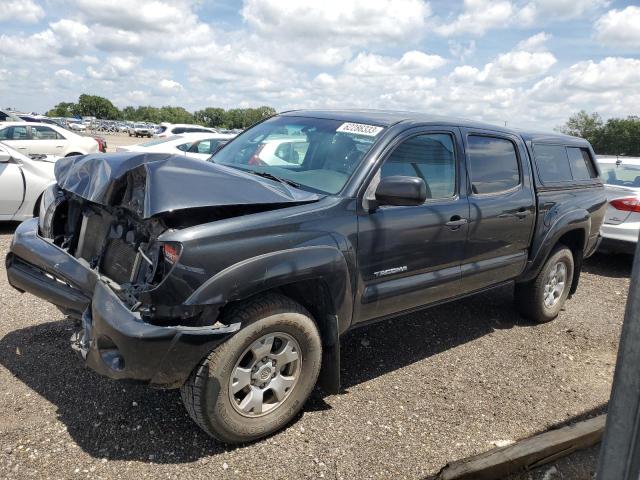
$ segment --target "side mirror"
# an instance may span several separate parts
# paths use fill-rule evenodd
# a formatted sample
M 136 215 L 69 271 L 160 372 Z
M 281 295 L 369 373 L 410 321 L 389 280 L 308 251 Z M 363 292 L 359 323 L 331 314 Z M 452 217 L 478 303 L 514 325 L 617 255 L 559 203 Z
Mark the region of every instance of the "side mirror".
M 382 179 L 377 188 L 375 194 L 376 201 L 380 205 L 407 206 L 414 206 L 424 203 L 427 197 L 426 190 L 426 185 L 422 178 L 405 176 L 391 176 Z
M 2 151 L 0 151 L 0 163 L 8 163 L 11 161 L 12 157 L 9 153 Z

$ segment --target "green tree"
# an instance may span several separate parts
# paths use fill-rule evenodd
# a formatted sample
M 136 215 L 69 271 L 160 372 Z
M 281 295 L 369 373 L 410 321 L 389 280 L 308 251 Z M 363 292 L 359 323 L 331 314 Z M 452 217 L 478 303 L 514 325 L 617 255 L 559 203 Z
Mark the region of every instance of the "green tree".
M 210 127 L 220 127 L 225 125 L 226 115 L 225 109 L 212 107 L 208 107 L 204 109 L 194 112 L 194 121 L 199 124 Z
M 113 105 L 111 101 L 103 97 L 92 95 L 82 94 L 79 98 L 77 108 L 74 113 L 81 116 L 93 116 L 100 119 L 114 120 L 120 118 L 120 111 Z
M 46 113 L 47 116 L 52 117 L 70 117 L 75 114 L 73 113 L 77 106 L 75 103 L 69 102 L 60 102 L 53 108 Z
M 605 124 L 597 113 L 590 114 L 584 111 L 580 111 L 569 118 L 565 125 L 557 129 L 564 133 L 584 138 L 590 142 L 597 154 L 614 155 L 640 156 L 640 118 L 636 116 L 630 116 L 625 119 L 621 118 L 610 118 Z

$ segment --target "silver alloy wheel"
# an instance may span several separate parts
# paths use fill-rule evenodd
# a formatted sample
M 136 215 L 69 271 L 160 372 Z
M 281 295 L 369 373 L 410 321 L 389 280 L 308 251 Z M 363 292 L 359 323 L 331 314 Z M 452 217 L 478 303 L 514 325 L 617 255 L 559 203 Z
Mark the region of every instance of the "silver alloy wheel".
M 547 308 L 551 308 L 556 305 L 562 296 L 565 288 L 567 277 L 567 268 L 564 262 L 558 261 L 554 266 L 549 273 L 544 288 L 544 303 Z
M 240 356 L 232 372 L 229 384 L 229 394 L 232 405 L 237 412 L 246 417 L 258 417 L 271 412 L 285 401 L 296 385 L 301 371 L 302 356 L 298 342 L 289 334 L 282 332 L 274 332 L 263 336 L 251 344 Z

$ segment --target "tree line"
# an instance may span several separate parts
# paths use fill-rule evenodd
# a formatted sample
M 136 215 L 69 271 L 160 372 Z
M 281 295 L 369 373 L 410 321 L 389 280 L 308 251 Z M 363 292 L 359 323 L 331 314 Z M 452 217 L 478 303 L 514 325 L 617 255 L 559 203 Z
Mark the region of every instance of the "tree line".
M 581 137 L 589 141 L 597 154 L 606 155 L 640 156 L 640 116 L 629 116 L 625 118 L 611 118 L 604 122 L 598 113 L 588 113 L 583 110 L 570 117 L 564 125 L 557 129 L 563 133 Z
M 267 106 L 262 106 L 255 108 L 238 108 L 226 110 L 222 108 L 208 107 L 191 113 L 182 107 L 170 106 L 155 107 L 151 106 L 129 106 L 119 109 L 108 99 L 101 96 L 82 94 L 76 103 L 70 102 L 60 102 L 45 114 L 51 117 L 60 117 L 91 116 L 105 120 L 141 121 L 159 124 L 160 122 L 198 124 L 209 127 L 234 128 L 246 128 L 264 118 L 277 112 L 274 108 Z

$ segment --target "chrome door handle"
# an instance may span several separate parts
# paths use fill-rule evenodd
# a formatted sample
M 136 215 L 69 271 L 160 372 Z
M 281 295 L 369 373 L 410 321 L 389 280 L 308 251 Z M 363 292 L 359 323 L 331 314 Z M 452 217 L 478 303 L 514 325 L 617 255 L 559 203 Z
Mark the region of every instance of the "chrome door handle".
M 468 223 L 468 220 L 465 218 L 452 219 L 454 218 L 453 216 L 451 220 L 445 223 L 446 226 L 451 227 L 459 227 Z
M 516 217 L 521 218 L 521 219 L 526 217 L 529 215 L 529 211 L 528 210 L 524 210 L 522 211 L 518 211 L 515 213 Z

